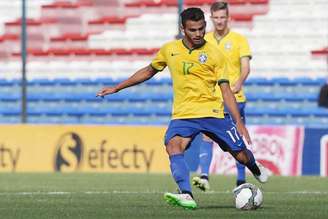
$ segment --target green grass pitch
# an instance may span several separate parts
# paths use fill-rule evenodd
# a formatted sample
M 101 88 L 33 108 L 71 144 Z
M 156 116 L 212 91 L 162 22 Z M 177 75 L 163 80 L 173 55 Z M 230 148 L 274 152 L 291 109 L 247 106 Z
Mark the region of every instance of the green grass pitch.
M 290 218 L 297 219 L 304 218 L 308 219 L 313 218 L 328 219 L 328 179 L 321 177 L 281 177 L 273 176 L 267 184 L 261 185 L 248 175 L 248 181 L 257 185 L 262 189 L 264 196 L 263 208 L 253 211 L 242 211 L 234 208 L 232 190 L 236 181 L 234 176 L 211 176 L 212 192 L 204 193 L 194 190 L 194 195 L 199 207 L 195 210 L 187 210 L 167 205 L 163 198 L 163 193 L 167 191 L 175 192 L 176 187 L 170 175 L 160 174 L 111 174 L 105 173 L 101 174 L 85 173 L 66 174 L 2 173 L 0 177 L 0 218 L 7 218 L 111 218 L 233 218 L 277 218 L 281 219 Z

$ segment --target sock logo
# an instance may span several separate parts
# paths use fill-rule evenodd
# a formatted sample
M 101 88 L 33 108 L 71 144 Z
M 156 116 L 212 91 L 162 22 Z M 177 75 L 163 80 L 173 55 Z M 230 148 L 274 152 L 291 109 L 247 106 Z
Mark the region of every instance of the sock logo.
M 82 140 L 78 134 L 71 132 L 63 134 L 60 138 L 57 144 L 55 158 L 55 163 L 54 165 L 55 171 L 62 172 L 70 172 L 75 171 L 80 168 L 79 167 L 81 163 L 82 160 L 83 144 Z

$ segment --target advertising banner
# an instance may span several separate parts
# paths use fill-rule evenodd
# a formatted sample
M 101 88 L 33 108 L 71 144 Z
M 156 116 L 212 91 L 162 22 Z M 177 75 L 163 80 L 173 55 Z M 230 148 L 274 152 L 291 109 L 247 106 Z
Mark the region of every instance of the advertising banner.
M 165 127 L 114 126 L 116 127 L 104 126 L 98 126 L 40 125 L 0 125 L 0 172 L 50 172 L 54 171 L 63 172 L 71 172 L 76 171 L 85 172 L 131 172 L 135 173 L 162 172 L 169 172 L 168 158 L 163 143 L 163 138 L 165 131 Z
M 248 146 L 248 147 L 254 154 L 257 161 L 261 163 L 271 171 L 274 175 L 291 175 L 289 176 L 301 175 L 302 162 L 303 142 L 304 129 L 300 127 L 288 126 L 248 126 L 248 129 L 253 142 L 253 144 Z M 234 158 L 228 153 L 223 152 L 215 143 L 213 149 L 213 157 L 210 169 L 211 173 L 226 174 L 236 174 L 236 167 Z
M 162 141 L 167 127 L 149 126 L 120 126 L 52 125 L 0 125 L 0 172 L 92 172 L 135 173 L 170 173 L 168 158 Z M 307 128 L 291 126 L 248 126 L 249 131 L 252 138 L 253 144 L 248 146 L 253 152 L 256 159 L 276 175 L 292 176 L 301 175 L 315 175 L 328 176 L 328 129 L 320 128 Z M 212 161 L 209 173 L 216 174 L 236 174 L 235 160 L 229 154 L 222 151 L 218 145 L 214 144 Z M 185 154 L 185 159 L 191 171 L 197 171 L 199 163 L 199 149 L 202 137 L 198 135 Z
M 306 128 L 305 131 L 303 158 L 302 175 L 315 175 L 328 176 L 328 158 L 327 160 L 328 154 L 328 129 L 320 128 Z
M 320 170 L 320 175 L 323 176 L 328 176 L 328 143 L 328 131 L 327 134 L 321 137 L 320 144 L 320 153 L 321 157 L 320 162 L 321 160 L 320 166 L 321 172 Z

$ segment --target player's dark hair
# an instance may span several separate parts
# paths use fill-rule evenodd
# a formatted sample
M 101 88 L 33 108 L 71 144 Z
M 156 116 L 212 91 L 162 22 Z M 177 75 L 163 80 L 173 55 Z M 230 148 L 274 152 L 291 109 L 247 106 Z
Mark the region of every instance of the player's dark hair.
M 227 11 L 227 15 L 229 15 L 229 12 L 228 3 L 224 1 L 218 1 L 220 2 L 215 2 L 212 4 L 210 9 L 211 13 L 212 13 L 219 10 L 225 10 Z
M 188 20 L 195 21 L 205 20 L 204 12 L 199 8 L 195 8 L 193 7 L 191 8 L 185 9 L 185 10 L 181 12 L 180 17 L 181 23 L 184 28 Z

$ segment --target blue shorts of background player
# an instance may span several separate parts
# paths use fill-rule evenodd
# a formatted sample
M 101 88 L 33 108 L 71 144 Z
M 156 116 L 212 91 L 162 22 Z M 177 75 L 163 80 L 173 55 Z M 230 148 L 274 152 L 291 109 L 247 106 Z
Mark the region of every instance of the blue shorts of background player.
M 221 147 L 223 151 L 229 152 L 235 159 L 239 159 L 238 156 L 241 152 L 245 152 L 248 158 L 247 162 L 243 161 L 244 163 L 257 179 L 262 174 L 256 163 L 252 152 L 247 149 L 242 137 L 238 134 L 237 129 L 229 115 L 223 119 L 215 118 L 178 119 L 172 120 L 171 121 L 165 135 L 165 145 L 168 145 L 170 141 L 174 139 L 175 136 L 179 136 L 183 138 L 182 140 L 186 140 L 186 143 L 190 145 L 190 143 L 194 137 L 200 133 L 203 133 L 207 135 Z M 181 193 L 187 193 L 192 196 L 190 183 L 189 179 L 190 173 L 184 158 L 184 153 L 178 153 L 170 155 L 170 166 L 172 175 L 175 181 L 178 185 Z
M 193 184 L 202 190 L 205 191 L 209 189 L 209 170 L 213 154 L 213 142 L 205 138 L 203 138 L 200 146 L 199 157 L 199 161 L 200 173 L 201 171 L 200 177 L 194 177 L 193 182 Z M 240 162 L 236 161 L 237 172 L 237 176 L 236 185 L 238 186 L 246 182 L 245 169 L 245 165 L 241 164 Z M 240 102 L 242 103 L 238 103 L 238 106 L 242 121 L 245 123 L 246 122 L 245 115 L 245 110 L 246 102 Z M 226 114 L 229 112 L 225 112 L 226 117 L 230 117 L 230 116 Z M 227 109 L 227 107 L 224 108 Z

